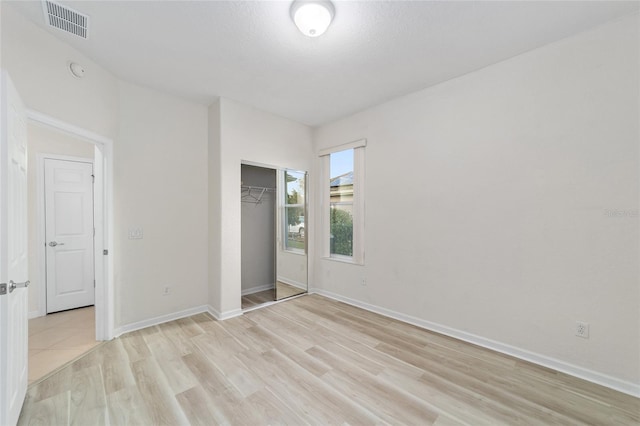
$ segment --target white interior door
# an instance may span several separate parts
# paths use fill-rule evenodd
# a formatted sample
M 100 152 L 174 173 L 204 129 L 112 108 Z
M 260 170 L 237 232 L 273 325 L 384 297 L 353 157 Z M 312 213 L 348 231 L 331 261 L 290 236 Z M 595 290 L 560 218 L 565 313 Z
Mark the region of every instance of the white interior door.
M 87 306 L 94 304 L 94 254 L 93 189 L 93 165 L 90 163 L 52 159 L 44 159 L 45 191 L 45 210 L 47 313 Z
M 28 377 L 27 373 L 28 355 L 28 294 L 26 289 L 28 268 L 27 261 L 27 159 L 26 115 L 24 106 L 6 73 L 2 70 L 0 98 L 0 262 L 0 342 L 0 425 L 13 425 L 17 423 L 26 392 Z

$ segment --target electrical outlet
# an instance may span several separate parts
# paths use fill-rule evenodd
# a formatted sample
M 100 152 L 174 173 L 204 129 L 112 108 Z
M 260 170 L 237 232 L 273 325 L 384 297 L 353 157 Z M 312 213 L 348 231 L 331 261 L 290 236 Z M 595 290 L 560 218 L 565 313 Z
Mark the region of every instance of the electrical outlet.
M 170 294 L 171 290 L 172 289 L 168 286 L 165 286 L 163 290 L 163 295 L 166 296 Z
M 128 229 L 128 239 L 143 239 L 143 228 L 141 227 L 133 227 Z
M 589 324 L 584 322 L 576 321 L 575 332 L 575 336 L 587 339 L 589 338 Z

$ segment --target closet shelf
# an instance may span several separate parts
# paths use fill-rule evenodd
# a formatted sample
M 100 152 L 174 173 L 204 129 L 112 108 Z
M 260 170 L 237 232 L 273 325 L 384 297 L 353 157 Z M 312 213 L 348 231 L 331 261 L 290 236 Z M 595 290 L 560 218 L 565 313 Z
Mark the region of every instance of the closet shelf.
M 263 187 L 255 186 L 249 186 L 241 185 L 241 201 L 247 203 L 260 204 L 263 198 L 266 193 L 276 193 L 276 188 Z

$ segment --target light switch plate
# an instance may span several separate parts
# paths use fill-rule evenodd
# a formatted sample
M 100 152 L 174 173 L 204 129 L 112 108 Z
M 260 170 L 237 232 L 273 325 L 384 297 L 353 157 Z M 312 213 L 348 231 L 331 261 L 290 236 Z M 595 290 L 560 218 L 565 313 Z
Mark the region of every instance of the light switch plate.
M 143 237 L 143 228 L 141 227 L 133 227 L 128 229 L 128 238 L 131 239 L 142 239 Z

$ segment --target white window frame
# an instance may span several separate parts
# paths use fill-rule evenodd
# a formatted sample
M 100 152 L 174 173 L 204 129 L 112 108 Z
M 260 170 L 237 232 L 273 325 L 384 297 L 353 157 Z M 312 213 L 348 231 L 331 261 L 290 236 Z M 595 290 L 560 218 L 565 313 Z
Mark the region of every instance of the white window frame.
M 321 191 L 322 197 L 321 207 L 322 211 L 322 224 L 323 258 L 338 261 L 364 265 L 365 259 L 364 247 L 365 227 L 365 150 L 367 143 L 367 139 L 361 139 L 356 141 L 325 149 L 319 151 L 322 167 Z M 328 183 L 330 179 L 330 154 L 349 149 L 354 149 L 353 214 L 353 256 L 330 254 L 330 188 Z

